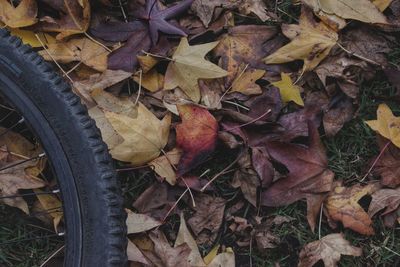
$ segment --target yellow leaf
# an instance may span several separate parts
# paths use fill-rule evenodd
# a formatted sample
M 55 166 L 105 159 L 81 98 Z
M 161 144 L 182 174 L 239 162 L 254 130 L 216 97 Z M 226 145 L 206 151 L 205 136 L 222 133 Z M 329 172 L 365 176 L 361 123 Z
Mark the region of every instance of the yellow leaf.
M 234 81 L 232 85 L 232 91 L 230 92 L 239 92 L 246 95 L 259 94 L 263 93 L 260 87 L 260 86 L 255 83 L 256 81 L 264 76 L 265 72 L 264 70 L 252 69 L 250 70 L 245 72 L 241 75 L 237 77 Z
M 172 165 L 176 165 L 178 164 L 181 157 L 182 153 L 181 151 L 175 148 L 164 155 L 163 155 L 155 159 L 148 164 L 154 167 L 154 171 L 161 177 L 165 179 L 169 184 L 174 185 L 176 184 L 177 175 Z
M 273 85 L 279 88 L 282 101 L 285 103 L 292 101 L 299 105 L 304 106 L 304 103 L 301 97 L 300 92 L 300 87 L 296 85 L 294 85 L 289 75 L 285 73 L 281 73 L 281 79 L 283 80 L 276 82 L 272 82 Z
M 49 215 L 53 218 L 54 229 L 57 233 L 57 228 L 63 216 L 62 208 L 62 204 L 61 202 L 56 196 L 48 194 L 43 194 L 43 190 L 35 189 L 34 192 L 37 193 L 37 197 L 40 203 L 43 208 L 43 210 L 49 211 Z
M 317 23 L 313 18 L 313 14 L 305 8 L 303 8 L 300 18 L 300 24 L 296 27 L 298 31 L 297 36 L 294 37 L 290 43 L 282 47 L 275 52 L 264 59 L 267 64 L 285 63 L 297 60 L 303 60 L 304 62 L 303 71 L 308 71 L 314 69 L 329 53 L 331 49 L 336 43 L 338 39 L 338 34 L 328 26 L 322 22 Z
M 38 52 L 44 57 L 45 60 L 50 61 L 55 60 L 60 63 L 68 63 L 76 61 L 80 61 L 84 64 L 92 68 L 102 72 L 107 69 L 107 59 L 109 52 L 102 46 L 98 44 L 87 38 L 81 38 L 77 39 L 72 39 L 67 42 L 58 42 L 51 44 L 49 44 L 47 50 L 43 50 Z
M 137 58 L 140 65 L 144 73 L 146 73 L 150 70 L 158 63 L 160 59 L 157 58 L 152 56 L 146 55 L 138 55 Z
M 373 0 L 372 3 L 382 12 L 390 5 L 393 0 Z
M 37 5 L 35 0 L 22 0 L 16 7 L 11 4 L 8 0 L 0 0 L 0 20 L 8 26 L 12 28 L 16 28 L 29 26 L 35 24 L 37 21 Z
M 10 31 L 12 35 L 17 36 L 21 39 L 24 44 L 28 44 L 34 48 L 42 47 L 42 45 L 38 39 L 36 37 L 35 32 L 27 30 L 24 30 L 16 28 L 10 28 Z M 56 42 L 55 38 L 48 34 L 42 33 L 37 33 L 38 36 L 44 45 L 47 45 L 52 44 Z
M 209 61 L 204 58 L 207 53 L 217 46 L 219 41 L 205 44 L 190 46 L 186 38 L 182 38 L 180 43 L 172 58 L 174 60 L 169 63 L 165 77 L 164 89 L 169 90 L 179 87 L 196 103 L 200 101 L 200 89 L 198 83 L 198 79 L 210 79 L 224 77 L 229 73 Z
M 143 87 L 151 92 L 155 92 L 161 90 L 163 86 L 164 82 L 164 76 L 156 71 L 154 68 L 146 73 L 141 74 L 142 77 L 140 77 L 140 74 L 136 74 L 133 78 L 135 82 L 136 82 Z
M 373 130 L 377 132 L 384 137 L 388 139 L 396 146 L 400 148 L 400 117 L 395 117 L 389 107 L 385 104 L 380 104 L 377 111 L 377 120 L 371 120 L 366 122 Z
M 217 256 L 219 248 L 220 248 L 220 245 L 218 244 L 216 245 L 215 245 L 209 253 L 205 256 L 203 260 L 204 260 L 204 261 L 207 265 Z
M 107 111 L 105 113 L 106 117 L 116 131 L 124 140 L 124 142 L 111 149 L 111 154 L 115 159 L 123 161 L 130 162 L 135 166 L 139 166 L 148 162 L 158 157 L 161 151 L 167 143 L 169 134 L 171 119 L 170 113 L 165 116 L 161 121 L 141 103 L 139 103 L 138 110 L 138 114 L 136 118 L 132 118 L 125 115 Z

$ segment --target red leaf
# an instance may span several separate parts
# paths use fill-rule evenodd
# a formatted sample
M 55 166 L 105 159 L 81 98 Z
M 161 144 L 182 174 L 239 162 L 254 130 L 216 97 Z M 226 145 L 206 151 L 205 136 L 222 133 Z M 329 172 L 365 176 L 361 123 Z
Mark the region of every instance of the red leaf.
M 178 106 L 178 110 L 183 123 L 176 126 L 177 142 L 177 146 L 183 150 L 183 154 L 178 165 L 178 175 L 180 176 L 199 165 L 214 151 L 216 144 L 218 127 L 218 123 L 208 110 L 192 105 L 184 105 Z

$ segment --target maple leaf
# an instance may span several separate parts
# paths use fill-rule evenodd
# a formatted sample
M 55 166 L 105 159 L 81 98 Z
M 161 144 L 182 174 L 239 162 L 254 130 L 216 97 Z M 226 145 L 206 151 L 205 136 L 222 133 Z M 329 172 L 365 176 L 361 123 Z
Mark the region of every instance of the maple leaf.
M 400 205 L 400 187 L 396 189 L 381 189 L 377 191 L 372 194 L 372 199 L 368 210 L 368 214 L 371 218 L 372 217 L 377 213 L 382 210 L 384 210 L 385 211 L 381 214 L 382 216 L 390 213 L 398 209 Z
M 158 156 L 168 141 L 170 123 L 171 121 L 171 115 L 167 114 L 160 122 L 143 104 L 139 103 L 138 110 L 138 114 L 136 118 L 108 111 L 105 111 L 105 116 L 119 135 L 121 135 L 124 140 L 124 142 L 112 148 L 110 152 L 113 157 L 118 160 L 130 162 L 134 165 L 142 165 L 152 160 Z
M 291 101 L 292 101 L 301 106 L 304 106 L 304 103 L 301 97 L 300 92 L 300 87 L 296 85 L 294 85 L 289 75 L 285 73 L 281 73 L 281 81 L 273 82 L 271 84 L 279 88 L 281 97 L 282 98 L 282 102 L 287 103 Z
M 87 38 L 81 38 L 77 39 L 72 39 L 66 42 L 59 42 L 48 44 L 48 48 L 44 50 L 39 51 L 39 54 L 43 56 L 45 60 L 51 61 L 55 60 L 60 63 L 67 63 L 76 61 L 80 61 L 84 64 L 99 71 L 105 71 L 107 68 L 107 57 L 109 53 L 104 47 L 91 40 Z
M 287 177 L 280 179 L 271 185 L 266 191 L 262 192 L 261 197 L 262 204 L 266 206 L 272 206 L 276 207 L 290 204 L 303 198 L 307 198 L 308 205 L 308 212 L 312 212 L 311 205 L 314 195 L 331 191 L 334 174 L 327 167 L 327 157 L 323 146 L 320 140 L 316 127 L 310 122 L 308 123 L 310 140 L 308 148 L 302 145 L 273 141 L 266 142 L 266 147 L 271 158 L 285 165 L 289 171 Z M 309 218 L 315 218 L 316 214 L 311 214 Z M 310 224 L 312 228 L 314 224 L 311 220 Z
M 264 192 L 262 194 L 263 204 L 267 206 L 278 206 L 290 204 L 304 197 L 309 193 L 320 193 L 330 191 L 333 177 L 333 173 L 327 169 L 327 159 L 324 148 L 320 140 L 317 129 L 309 121 L 309 135 L 310 139 L 308 148 L 303 145 L 274 141 L 270 141 L 266 143 L 267 151 L 273 159 L 283 164 L 288 168 L 289 172 L 288 177 L 280 179 Z
M 182 153 L 181 151 L 175 148 L 174 149 L 159 157 L 153 160 L 148 165 L 153 166 L 154 170 L 158 175 L 166 180 L 169 184 L 174 185 L 176 184 L 177 176 L 173 166 L 177 165 L 179 163 Z
M 377 160 L 375 165 L 372 171 L 375 175 L 381 176 L 381 184 L 389 187 L 394 188 L 400 185 L 400 149 L 391 143 L 388 145 L 386 144 L 390 141 L 377 135 L 378 139 L 378 143 L 381 151 L 383 151 L 382 155 Z
M 38 10 L 37 5 L 35 0 L 23 0 L 19 2 L 18 6 L 13 6 L 16 4 L 12 4 L 7 0 L 0 0 L 0 19 L 3 23 L 12 28 L 16 28 L 28 26 L 35 24 L 37 21 L 37 14 Z
M 349 188 L 339 185 L 334 188 L 325 201 L 325 206 L 329 216 L 335 221 L 341 221 L 344 227 L 349 228 L 361 234 L 368 235 L 373 235 L 374 231 L 372 227 L 372 220 L 360 205 L 358 201 L 366 195 L 370 195 L 378 189 L 376 184 L 361 186 L 357 184 Z
M 218 123 L 208 110 L 192 105 L 180 105 L 178 108 L 179 114 L 182 120 L 182 123 L 176 126 L 176 138 L 177 146 L 182 149 L 183 153 L 178 165 L 178 176 L 182 175 L 200 164 L 214 151 L 216 144 L 218 127 Z
M 184 36 L 188 36 L 185 32 L 179 28 L 167 22 L 170 19 L 181 14 L 189 8 L 194 0 L 185 0 L 173 6 L 163 10 L 161 10 L 158 4 L 158 0 L 147 0 L 145 9 L 141 9 L 134 12 L 135 17 L 143 20 L 148 22 L 151 39 L 153 44 L 157 43 L 159 34 L 159 31 L 168 34 Z
M 182 38 L 180 43 L 173 56 L 171 61 L 168 66 L 166 71 L 164 89 L 169 90 L 179 87 L 196 103 L 200 101 L 200 89 L 198 83 L 198 79 L 210 79 L 223 77 L 227 75 L 227 72 L 216 65 L 204 59 L 205 55 L 211 50 L 218 45 L 218 41 L 210 43 L 198 45 L 190 46 L 186 38 Z
M 400 148 L 400 117 L 395 117 L 389 107 L 385 104 L 379 104 L 377 111 L 377 120 L 366 121 L 367 125 L 371 127 L 375 131 L 392 142 L 396 146 Z
M 298 267 L 305 267 L 314 266 L 314 264 L 321 260 L 324 262 L 325 267 L 335 267 L 339 261 L 342 255 L 355 256 L 362 256 L 362 249 L 351 245 L 350 242 L 345 239 L 342 233 L 338 233 L 336 234 L 330 234 L 321 238 L 320 240 L 314 241 L 305 245 L 301 251 L 299 256 L 300 258 L 299 262 Z
M 86 32 L 89 26 L 91 17 L 91 10 L 89 0 L 65 0 L 59 1 L 45 0 L 41 0 L 44 2 L 55 10 L 56 10 L 58 14 L 55 18 L 51 18 L 47 16 L 43 17 L 38 25 L 37 25 L 40 30 L 54 32 L 59 32 L 59 34 L 55 37 L 59 40 L 63 39 L 71 35 L 78 34 Z
M 283 33 L 291 39 L 292 39 L 290 43 L 282 47 L 275 52 L 264 59 L 265 63 L 270 64 L 290 62 L 296 60 L 303 60 L 304 62 L 303 71 L 308 71 L 314 69 L 329 53 L 331 49 L 338 41 L 338 34 L 322 22 L 317 23 L 313 18 L 313 14 L 306 8 L 303 8 L 301 13 L 299 25 L 290 25 L 290 27 L 283 28 Z
M 352 19 L 357 20 L 368 23 L 375 23 L 386 24 L 388 23 L 386 18 L 371 1 L 367 0 L 354 0 L 350 1 L 342 0 L 303 0 L 303 2 L 313 8 L 314 12 L 318 13 L 321 12 L 331 15 L 333 14 L 341 18 L 348 19 Z
M 160 90 L 163 88 L 164 82 L 164 75 L 158 73 L 154 68 L 146 73 L 141 74 L 143 75 L 138 74 L 134 75 L 133 80 L 151 92 L 155 92 Z

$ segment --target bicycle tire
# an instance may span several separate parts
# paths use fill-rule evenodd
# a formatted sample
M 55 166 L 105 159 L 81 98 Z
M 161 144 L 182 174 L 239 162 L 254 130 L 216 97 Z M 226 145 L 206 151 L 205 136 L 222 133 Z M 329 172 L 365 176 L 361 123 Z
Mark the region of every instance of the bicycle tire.
M 69 85 L 53 69 L 51 65 L 47 63 L 29 45 L 24 45 L 20 39 L 12 35 L 5 29 L 0 29 L 0 93 L 13 104 L 42 142 L 45 151 L 52 164 L 62 196 L 66 229 L 66 244 L 64 266 L 123 266 L 127 265 L 126 248 L 127 242 L 125 221 L 126 215 L 123 209 L 123 200 L 112 161 L 107 148 L 95 123 L 88 115 L 87 110 L 80 102 L 80 98 L 73 93 Z

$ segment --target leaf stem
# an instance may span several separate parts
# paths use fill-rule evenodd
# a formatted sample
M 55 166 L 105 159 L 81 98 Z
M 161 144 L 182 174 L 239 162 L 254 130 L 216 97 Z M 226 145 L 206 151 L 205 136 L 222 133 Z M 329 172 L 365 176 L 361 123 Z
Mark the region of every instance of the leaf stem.
M 383 154 L 384 152 L 387 148 L 391 142 L 390 139 L 381 150 L 379 154 L 376 158 L 371 166 L 367 172 L 360 181 L 361 182 L 363 182 L 366 178 L 371 172 L 375 166 L 376 165 Z

